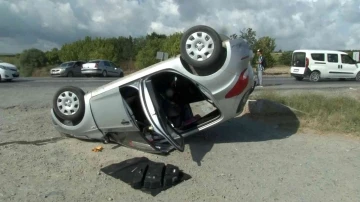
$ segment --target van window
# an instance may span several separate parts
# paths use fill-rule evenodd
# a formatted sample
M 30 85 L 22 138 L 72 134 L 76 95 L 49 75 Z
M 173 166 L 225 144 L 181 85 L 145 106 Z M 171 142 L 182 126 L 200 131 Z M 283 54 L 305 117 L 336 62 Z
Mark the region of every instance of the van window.
M 331 63 L 338 63 L 338 54 L 327 54 L 327 61 Z
M 312 53 L 311 56 L 312 59 L 316 61 L 325 61 L 325 56 L 324 55 L 326 54 L 318 53 Z
M 345 54 L 341 54 L 341 59 L 342 63 L 347 64 L 354 64 L 353 60 L 352 59 L 349 55 Z
M 305 52 L 294 52 L 293 55 L 292 62 L 291 64 L 295 67 L 305 67 L 305 59 L 306 55 Z

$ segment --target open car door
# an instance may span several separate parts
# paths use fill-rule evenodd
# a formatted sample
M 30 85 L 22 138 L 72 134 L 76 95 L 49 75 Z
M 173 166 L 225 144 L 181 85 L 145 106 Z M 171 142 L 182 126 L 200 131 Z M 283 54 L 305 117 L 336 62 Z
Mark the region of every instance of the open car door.
M 155 92 L 151 80 L 143 80 L 140 85 L 141 99 L 141 103 L 146 113 L 145 113 L 148 117 L 148 119 L 154 127 L 155 132 L 163 137 L 172 145 L 178 150 L 182 152 L 184 151 L 184 140 L 182 136 L 174 130 L 170 124 L 166 115 L 161 106 L 162 101 L 158 93 Z

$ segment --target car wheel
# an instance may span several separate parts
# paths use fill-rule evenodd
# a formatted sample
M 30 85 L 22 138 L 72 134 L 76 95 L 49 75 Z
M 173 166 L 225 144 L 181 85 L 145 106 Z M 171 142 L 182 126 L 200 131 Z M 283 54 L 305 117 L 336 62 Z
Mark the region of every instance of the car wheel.
M 1 74 L 0 76 L 0 83 L 2 81 Z
M 294 78 L 298 81 L 302 81 L 304 77 L 296 77 Z
M 67 75 L 67 77 L 73 77 L 73 73 L 71 72 L 70 71 Z
M 120 77 L 124 77 L 124 73 L 122 71 L 119 76 Z
M 356 81 L 360 81 L 360 72 L 358 72 L 355 79 Z
M 105 71 L 103 71 L 102 74 L 103 77 L 107 77 L 107 72 Z
M 187 63 L 195 68 L 204 69 L 216 63 L 219 58 L 221 54 L 222 46 L 222 42 L 221 38 L 217 32 L 213 29 L 207 26 L 202 25 L 198 25 L 190 28 L 182 35 L 180 46 L 181 56 Z
M 310 81 L 317 82 L 320 80 L 320 72 L 316 71 L 313 71 L 310 75 Z
M 85 92 L 81 89 L 77 87 L 73 86 L 67 86 L 60 88 L 55 94 L 53 98 L 53 109 L 56 115 L 62 119 L 74 122 L 76 122 L 82 118 L 84 114 L 85 110 L 85 105 L 84 98 Z

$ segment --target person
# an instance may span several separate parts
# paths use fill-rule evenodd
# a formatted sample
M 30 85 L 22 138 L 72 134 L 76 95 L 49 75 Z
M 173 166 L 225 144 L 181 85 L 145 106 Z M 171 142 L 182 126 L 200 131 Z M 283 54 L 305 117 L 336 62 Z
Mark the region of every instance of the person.
M 262 75 L 264 70 L 263 64 L 262 66 L 263 62 L 264 58 L 263 59 L 262 50 L 260 49 L 257 50 L 258 59 L 257 64 L 258 64 L 257 67 L 257 71 L 258 83 L 259 87 L 263 87 L 262 83 L 263 83 L 262 79 Z

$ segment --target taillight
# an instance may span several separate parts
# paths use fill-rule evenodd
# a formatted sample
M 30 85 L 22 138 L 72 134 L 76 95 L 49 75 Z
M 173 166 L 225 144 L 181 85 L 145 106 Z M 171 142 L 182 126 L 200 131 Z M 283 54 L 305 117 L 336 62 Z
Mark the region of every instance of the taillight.
M 308 68 L 309 64 L 309 60 L 306 56 L 305 68 Z
M 242 93 L 245 88 L 247 87 L 249 79 L 247 69 L 245 69 L 240 75 L 237 82 L 236 83 L 232 89 L 226 94 L 225 98 L 230 98 L 238 95 Z

